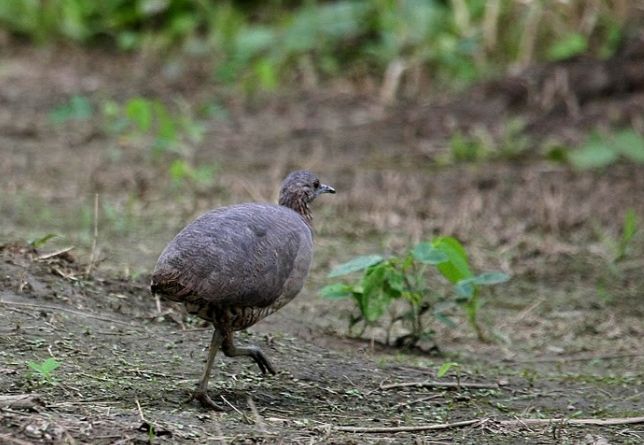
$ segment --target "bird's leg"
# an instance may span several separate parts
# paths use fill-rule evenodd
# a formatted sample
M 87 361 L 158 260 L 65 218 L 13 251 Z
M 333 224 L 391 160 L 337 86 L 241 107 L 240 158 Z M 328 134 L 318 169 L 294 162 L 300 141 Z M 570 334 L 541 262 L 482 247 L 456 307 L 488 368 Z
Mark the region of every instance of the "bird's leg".
M 187 402 L 197 399 L 203 407 L 219 411 L 224 409 L 210 399 L 207 393 L 208 382 L 212 366 L 217 352 L 221 346 L 224 336 L 218 329 L 215 328 L 209 348 L 207 363 L 202 377 L 197 388 Z
M 275 375 L 276 371 L 268 359 L 259 348 L 254 346 L 242 347 L 236 347 L 233 342 L 233 332 L 226 332 L 223 338 L 222 350 L 225 355 L 229 357 L 248 356 L 252 358 L 257 364 L 263 374 L 270 373 Z

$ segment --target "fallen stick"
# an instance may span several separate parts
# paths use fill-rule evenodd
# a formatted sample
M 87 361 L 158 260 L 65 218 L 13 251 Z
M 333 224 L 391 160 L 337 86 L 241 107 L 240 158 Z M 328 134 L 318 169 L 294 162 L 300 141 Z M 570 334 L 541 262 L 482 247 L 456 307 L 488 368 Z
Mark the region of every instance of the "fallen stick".
M 466 388 L 477 389 L 498 389 L 501 387 L 497 384 L 487 383 L 463 382 L 442 382 L 425 380 L 427 381 L 422 381 L 401 383 L 385 384 L 386 385 L 381 384 L 379 388 L 382 390 L 397 388 L 412 387 L 447 388 L 452 389 Z
M 403 427 L 405 426 L 397 427 L 368 427 L 346 426 L 340 426 L 332 427 L 336 431 L 348 432 L 355 433 L 386 433 L 409 432 L 416 432 L 432 430 L 440 430 L 456 428 L 477 424 L 488 419 L 481 419 L 483 420 L 475 419 L 477 420 L 472 420 L 450 423 L 413 426 Z
M 70 246 L 65 248 L 46 254 L 45 254 L 38 256 L 37 260 L 41 261 L 44 260 L 59 256 L 68 252 L 75 248 L 73 247 L 75 246 Z
M 435 430 L 441 430 L 457 428 L 473 425 L 478 425 L 490 422 L 498 425 L 510 427 L 524 427 L 529 425 L 536 426 L 546 426 L 554 424 L 578 426 L 590 425 L 599 426 L 606 426 L 644 423 L 644 416 L 638 417 L 598 419 L 568 419 L 564 418 L 536 419 L 530 418 L 526 419 L 506 420 L 497 421 L 487 418 L 469 420 L 451 423 L 435 424 L 413 426 L 389 427 L 370 427 L 348 426 L 335 426 L 331 428 L 336 431 L 355 433 L 387 433 L 410 432 L 417 432 Z

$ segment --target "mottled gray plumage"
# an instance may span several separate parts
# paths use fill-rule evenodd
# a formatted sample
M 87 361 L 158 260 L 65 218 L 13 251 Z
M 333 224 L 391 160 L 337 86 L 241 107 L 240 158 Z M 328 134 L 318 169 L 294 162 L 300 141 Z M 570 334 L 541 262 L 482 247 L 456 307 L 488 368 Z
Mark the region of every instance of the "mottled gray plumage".
M 151 290 L 172 300 L 185 303 L 187 311 L 214 323 L 215 329 L 205 373 L 194 397 L 209 407 L 218 408 L 206 395 L 207 381 L 216 351 L 221 347 L 224 353 L 231 356 L 248 355 L 256 361 L 262 371 L 274 373 L 274 369 L 258 348 L 236 348 L 232 342 L 232 331 L 247 328 L 292 300 L 302 288 L 312 260 L 313 242 L 312 220 L 309 205 L 321 193 L 336 193 L 333 188 L 320 183 L 316 176 L 307 171 L 298 171 L 290 174 L 282 183 L 279 205 L 254 203 L 234 205 L 209 211 L 188 225 L 171 241 L 161 254 L 152 277 Z

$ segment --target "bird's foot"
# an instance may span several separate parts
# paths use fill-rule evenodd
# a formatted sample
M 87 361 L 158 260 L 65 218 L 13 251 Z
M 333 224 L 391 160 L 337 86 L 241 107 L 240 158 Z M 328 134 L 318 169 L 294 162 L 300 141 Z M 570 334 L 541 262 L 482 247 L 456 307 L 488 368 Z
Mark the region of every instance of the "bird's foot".
M 224 408 L 220 405 L 214 402 L 208 395 L 206 391 L 195 390 L 189 398 L 181 404 L 187 404 L 195 400 L 199 401 L 203 408 L 210 409 L 216 411 L 224 411 Z
M 275 369 L 271 363 L 261 350 L 257 348 L 253 348 L 255 349 L 251 349 L 251 356 L 258 366 L 263 375 L 269 373 L 275 376 L 276 372 Z

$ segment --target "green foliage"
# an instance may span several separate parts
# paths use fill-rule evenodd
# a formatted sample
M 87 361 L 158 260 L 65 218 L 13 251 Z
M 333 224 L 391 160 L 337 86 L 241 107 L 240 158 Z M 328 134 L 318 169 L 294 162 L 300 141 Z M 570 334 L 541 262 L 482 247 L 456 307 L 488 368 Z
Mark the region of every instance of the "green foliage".
M 39 238 L 29 241 L 29 244 L 36 249 L 44 246 L 50 241 L 53 239 L 62 237 L 60 235 L 53 233 L 49 233 Z
M 441 0 L 345 0 L 286 3 L 278 0 L 263 2 L 213 2 L 197 0 L 9 0 L 0 2 L 0 27 L 38 42 L 71 41 L 86 44 L 107 42 L 123 50 L 180 48 L 193 54 L 212 54 L 217 63 L 216 76 L 219 80 L 239 85 L 248 90 L 272 90 L 281 85 L 288 85 L 296 76 L 312 78 L 350 74 L 353 69 L 381 76 L 392 62 L 401 62 L 405 68 L 451 85 L 462 85 L 509 65 L 533 56 L 547 60 L 559 60 L 587 52 L 607 57 L 618 47 L 624 28 L 621 8 L 612 7 L 610 2 L 601 2 L 591 8 L 576 6 L 576 2 L 555 2 L 544 11 L 541 2 L 501 1 L 497 12 L 493 2 L 478 0 L 445 1 Z
M 189 160 L 192 154 L 192 147 L 202 141 L 205 129 L 202 123 L 194 119 L 188 111 L 181 113 L 174 113 L 164 104 L 158 100 L 141 97 L 134 97 L 121 104 L 111 101 L 104 102 L 103 111 L 105 122 L 105 126 L 108 132 L 127 139 L 133 139 L 137 145 L 149 143 L 150 153 L 156 158 L 163 158 L 163 155 L 171 155 L 168 171 L 172 183 L 176 186 L 188 184 L 198 186 L 210 186 L 215 178 L 216 166 L 212 164 L 195 166 Z
M 609 135 L 593 134 L 579 149 L 572 151 L 567 154 L 568 161 L 576 168 L 582 170 L 594 169 L 606 167 L 622 159 L 624 159 L 639 164 L 644 164 L 644 138 L 632 129 L 625 129 Z
M 588 43 L 586 38 L 582 33 L 573 32 L 554 42 L 548 49 L 547 54 L 548 59 L 555 61 L 564 60 L 583 53 L 588 49 Z
M 61 364 L 53 358 L 50 357 L 45 360 L 39 363 L 31 361 L 26 362 L 28 366 L 40 379 L 52 384 L 53 379 L 52 374 Z
M 333 268 L 328 277 L 335 277 L 344 275 L 348 274 L 352 272 L 359 271 L 367 268 L 383 261 L 383 257 L 379 255 L 370 255 L 366 256 L 360 256 L 353 259 L 347 262 L 337 266 Z
M 93 108 L 90 102 L 86 97 L 75 95 L 70 98 L 69 102 L 59 105 L 49 112 L 49 119 L 55 124 L 59 125 L 71 120 L 86 120 L 91 118 L 93 114 Z
M 193 182 L 198 185 L 203 185 L 207 186 L 211 184 L 214 178 L 216 168 L 212 165 L 203 165 L 196 167 L 193 166 L 184 159 L 178 159 L 173 161 L 169 168 L 169 171 L 172 182 L 176 185 L 180 185 L 187 181 Z
M 490 132 L 483 129 L 475 129 L 470 135 L 458 131 L 453 134 L 449 141 L 450 152 L 438 156 L 436 160 L 439 164 L 466 163 L 472 163 L 493 160 L 513 160 L 524 156 L 530 146 L 530 140 L 524 133 L 525 123 L 520 119 L 512 119 L 505 122 L 497 136 L 493 136 Z
M 625 258 L 630 248 L 632 241 L 638 230 L 639 221 L 633 208 L 627 210 L 624 216 L 621 233 L 616 243 L 614 262 L 617 262 Z
M 450 370 L 454 368 L 458 369 L 460 366 L 460 364 L 456 362 L 446 362 L 442 364 L 437 372 L 436 377 L 440 378 L 444 377 Z
M 202 124 L 194 120 L 189 113 L 172 113 L 161 101 L 139 97 L 135 97 L 128 100 L 122 105 L 112 101 L 107 101 L 102 108 L 106 121 L 106 126 L 109 132 L 138 139 L 152 138 L 152 150 L 158 154 L 167 151 L 182 153 L 186 145 L 200 143 L 203 137 L 204 129 Z
M 387 332 L 391 331 L 393 324 L 399 321 L 403 322 L 411 333 L 410 337 L 415 342 L 431 334 L 427 324 L 427 318 L 434 318 L 449 325 L 453 325 L 446 312 L 456 304 L 460 304 L 466 311 L 469 321 L 479 335 L 483 335 L 477 323 L 477 313 L 480 306 L 479 287 L 501 283 L 509 279 L 508 275 L 498 272 L 491 272 L 473 276 L 469 265 L 467 253 L 459 241 L 451 237 L 438 237 L 433 240 L 419 243 L 402 256 L 393 256 L 386 258 L 379 255 L 360 256 L 333 268 L 328 277 L 337 277 L 359 272 L 363 272 L 359 281 L 352 283 L 334 283 L 326 286 L 320 290 L 322 296 L 329 299 L 352 298 L 360 314 L 350 319 L 350 328 L 359 322 L 363 322 L 363 327 L 380 322 L 387 311 L 391 315 Z M 440 291 L 439 275 L 452 284 L 452 292 L 448 293 Z M 405 308 L 401 311 L 397 311 L 397 301 Z M 434 281 L 429 285 L 432 277 Z

